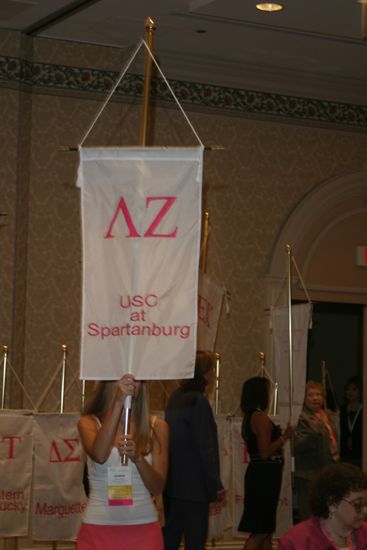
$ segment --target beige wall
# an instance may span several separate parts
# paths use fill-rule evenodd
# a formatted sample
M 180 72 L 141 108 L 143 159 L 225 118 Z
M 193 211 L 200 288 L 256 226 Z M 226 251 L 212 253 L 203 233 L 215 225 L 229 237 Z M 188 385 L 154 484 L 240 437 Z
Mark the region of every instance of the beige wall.
M 0 229 L 2 257 L 0 307 L 0 342 L 11 345 L 11 360 L 34 401 L 38 401 L 61 360 L 61 344 L 68 343 L 70 369 L 78 369 L 80 311 L 80 242 L 79 191 L 73 186 L 78 162 L 77 152 L 60 152 L 59 145 L 76 145 L 101 104 L 103 95 L 67 86 L 63 89 L 48 83 L 20 88 L 19 83 L 3 80 L 0 90 L 0 99 L 3 115 L 0 129 L 2 160 L 0 171 L 0 209 L 8 212 L 8 225 Z M 274 247 L 281 229 L 305 195 L 327 180 L 362 169 L 367 160 L 367 128 L 354 130 L 346 125 L 319 127 L 289 119 L 268 119 L 265 112 L 247 119 L 244 113 L 203 107 L 185 108 L 204 145 L 221 144 L 224 151 L 206 151 L 204 169 L 204 206 L 209 210 L 211 225 L 208 255 L 208 272 L 228 289 L 231 296 L 229 317 L 223 312 L 217 347 L 222 356 L 221 403 L 223 413 L 236 411 L 243 380 L 254 373 L 258 366 L 258 352 L 264 348 L 264 309 L 267 305 L 266 280 Z M 0 33 L 1 55 L 28 58 L 36 68 L 36 62 L 119 71 L 127 54 L 118 50 L 46 40 L 22 41 L 18 33 Z M 87 144 L 137 144 L 141 100 L 110 102 Z M 170 104 L 160 104 L 155 113 L 155 145 L 174 145 L 195 144 L 194 139 L 181 114 Z M 59 389 L 55 382 L 44 403 L 44 409 L 51 410 L 57 405 Z M 66 408 L 77 408 L 80 401 L 76 387 L 66 401 Z M 20 403 L 13 381 L 10 406 L 27 406 L 27 402 Z M 154 405 L 159 406 L 161 388 L 155 383 Z

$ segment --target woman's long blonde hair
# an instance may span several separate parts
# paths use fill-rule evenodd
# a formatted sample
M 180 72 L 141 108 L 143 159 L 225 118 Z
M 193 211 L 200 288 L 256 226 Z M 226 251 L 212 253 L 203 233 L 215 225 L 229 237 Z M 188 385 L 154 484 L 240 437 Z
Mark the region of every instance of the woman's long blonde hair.
M 149 389 L 147 383 L 141 380 L 140 388 L 138 393 L 132 402 L 132 419 L 134 423 L 134 439 L 136 443 L 138 451 L 144 454 L 148 453 L 151 447 L 152 429 L 150 420 L 149 397 Z M 91 415 L 95 416 L 101 421 L 111 406 L 115 397 L 116 391 L 116 381 L 97 381 L 94 392 L 90 400 L 86 405 L 83 412 L 84 415 Z

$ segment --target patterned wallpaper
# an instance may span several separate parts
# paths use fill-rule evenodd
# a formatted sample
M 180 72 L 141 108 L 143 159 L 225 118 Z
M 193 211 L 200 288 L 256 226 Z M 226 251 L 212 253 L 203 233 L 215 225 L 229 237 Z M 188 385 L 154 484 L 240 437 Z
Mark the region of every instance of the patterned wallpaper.
M 77 153 L 60 151 L 59 145 L 76 145 L 98 110 L 103 95 L 119 70 L 114 50 L 114 67 L 107 47 L 100 50 L 97 64 L 109 69 L 91 68 L 91 49 L 87 46 L 73 46 L 73 64 L 59 64 L 65 47 L 69 56 L 71 45 L 50 41 L 50 52 L 41 59 L 44 45 L 34 41 L 35 57 L 10 53 L 0 58 L 0 103 L 5 106 L 0 132 L 3 163 L 0 168 L 1 209 L 9 211 L 9 226 L 0 230 L 4 262 L 0 275 L 1 289 L 0 303 L 1 341 L 8 339 L 24 349 L 14 349 L 14 367 L 23 375 L 25 384 L 34 401 L 38 401 L 60 365 L 62 357 L 61 344 L 68 344 L 69 384 L 71 372 L 78 370 L 80 308 L 80 268 L 81 264 L 79 194 L 74 184 L 78 161 Z M 258 351 L 263 350 L 263 327 L 265 296 L 264 279 L 273 246 L 282 225 L 305 194 L 326 179 L 362 168 L 367 159 L 366 107 L 354 106 L 176 81 L 172 83 L 194 127 L 206 145 L 219 144 L 225 149 L 205 152 L 204 175 L 204 200 L 211 219 L 208 255 L 208 272 L 230 291 L 230 315 L 223 310 L 217 348 L 222 356 L 221 398 L 222 412 L 234 412 L 237 408 L 242 381 L 258 368 Z M 108 105 L 86 144 L 137 144 L 139 131 L 141 80 L 136 76 L 130 75 L 119 91 L 119 98 Z M 166 98 L 166 92 L 156 83 L 158 101 L 154 109 L 154 145 L 184 145 L 196 143 L 181 113 Z M 51 411 L 58 407 L 59 377 L 48 392 L 42 408 Z M 80 389 L 74 386 L 65 400 L 66 409 L 78 408 Z M 29 150 L 20 131 L 24 117 L 29 120 Z M 153 401 L 157 407 L 162 400 L 163 388 L 155 383 Z M 329 127 L 321 128 L 319 123 L 328 123 Z
M 297 121 L 310 121 L 317 124 L 322 123 L 334 124 L 358 128 L 367 128 L 367 106 L 331 101 L 312 99 L 259 91 L 230 88 L 220 86 L 174 80 L 169 80 L 170 85 L 176 97 L 186 108 L 195 107 L 214 109 L 235 114 L 250 114 L 285 118 Z M 0 56 L 0 80 L 36 87 L 58 90 L 105 94 L 112 88 L 118 77 L 119 72 L 31 61 L 15 57 Z M 116 90 L 115 97 L 130 98 L 142 97 L 144 83 L 141 75 L 127 73 Z M 174 101 L 170 91 L 161 77 L 152 79 L 152 97 L 161 101 L 170 102 Z

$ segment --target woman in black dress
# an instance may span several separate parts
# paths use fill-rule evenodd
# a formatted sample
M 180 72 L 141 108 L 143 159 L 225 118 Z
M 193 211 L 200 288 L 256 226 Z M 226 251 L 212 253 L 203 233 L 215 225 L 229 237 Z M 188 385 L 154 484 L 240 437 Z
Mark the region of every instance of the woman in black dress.
M 282 436 L 279 426 L 275 426 L 268 417 L 269 397 L 270 386 L 268 379 L 260 377 L 254 377 L 245 382 L 242 389 L 241 408 L 244 414 L 242 426 L 242 436 L 247 446 L 250 457 L 250 461 L 245 475 L 244 486 L 245 501 L 243 514 L 238 530 L 251 533 L 244 546 L 244 550 L 272 550 L 272 534 L 275 530 L 276 520 L 276 513 L 282 478 L 283 461 L 282 448 L 284 444 L 293 434 L 294 428 L 288 426 Z

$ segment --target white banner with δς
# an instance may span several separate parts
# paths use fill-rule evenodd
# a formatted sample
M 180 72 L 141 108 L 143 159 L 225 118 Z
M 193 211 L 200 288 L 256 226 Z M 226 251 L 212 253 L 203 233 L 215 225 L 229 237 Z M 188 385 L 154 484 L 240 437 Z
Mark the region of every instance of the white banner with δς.
M 73 540 L 77 535 L 81 521 L 82 515 L 86 507 L 87 501 L 82 483 L 85 460 L 76 424 L 81 415 L 72 413 L 58 414 L 45 414 L 35 414 L 34 421 L 35 455 L 33 501 L 32 532 L 34 540 Z

